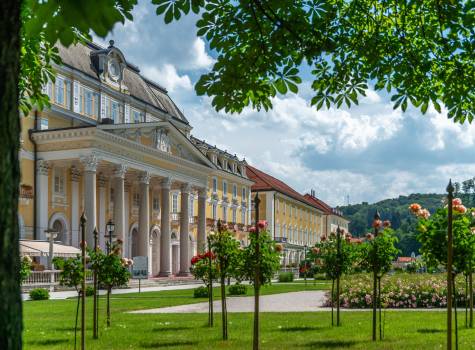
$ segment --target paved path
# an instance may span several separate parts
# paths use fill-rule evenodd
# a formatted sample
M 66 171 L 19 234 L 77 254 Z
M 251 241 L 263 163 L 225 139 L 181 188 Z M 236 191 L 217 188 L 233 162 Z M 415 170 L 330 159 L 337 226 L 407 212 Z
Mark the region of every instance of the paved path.
M 294 292 L 260 296 L 260 312 L 314 312 L 321 308 L 325 299 L 325 291 L 302 291 L 298 292 Z M 200 303 L 153 309 L 133 311 L 131 313 L 208 313 L 208 302 Z M 227 300 L 227 308 L 228 312 L 253 312 L 254 308 L 254 297 L 229 297 Z M 213 304 L 216 312 L 221 311 L 221 302 L 216 300 Z
M 183 284 L 163 286 L 145 287 L 141 287 L 141 292 L 166 291 L 164 290 L 175 290 L 192 289 L 204 284 L 192 283 L 194 284 Z M 50 299 L 65 299 L 78 296 L 76 291 L 59 291 L 57 292 L 50 292 Z M 136 293 L 140 290 L 137 288 L 125 288 L 123 289 L 113 289 L 111 294 L 117 294 Z M 28 293 L 22 293 L 22 300 L 29 300 L 29 296 Z M 100 295 L 105 295 L 106 291 L 101 289 L 99 292 Z

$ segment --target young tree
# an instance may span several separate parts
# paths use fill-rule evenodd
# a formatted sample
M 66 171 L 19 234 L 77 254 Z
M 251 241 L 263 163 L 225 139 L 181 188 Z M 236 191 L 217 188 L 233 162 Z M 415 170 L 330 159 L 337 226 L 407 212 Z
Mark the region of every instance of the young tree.
M 467 209 L 459 198 L 455 198 L 452 203 L 453 215 L 452 228 L 453 226 L 453 275 L 462 273 L 468 276 L 470 301 L 470 326 L 473 326 L 473 287 L 471 282 L 475 257 L 475 208 Z M 438 208 L 432 216 L 427 209 L 423 209 L 418 203 L 413 203 L 409 208 L 414 215 L 419 218 L 418 225 L 418 229 L 419 233 L 417 238 L 421 245 L 420 250 L 428 266 L 432 267 L 436 267 L 440 265 L 447 267 L 447 247 L 448 207 Z M 448 285 L 447 288 L 452 288 L 454 293 L 455 307 L 457 303 L 454 285 Z
M 24 256 L 22 260 L 21 259 L 20 274 L 20 280 L 22 284 L 30 275 L 31 273 L 31 268 L 32 260 L 30 256 Z
M 440 113 L 442 104 L 447 107 L 449 117 L 459 122 L 473 121 L 475 97 L 471 92 L 475 89 L 475 82 L 467 72 L 475 72 L 474 55 L 471 47 L 475 34 L 467 28 L 474 22 L 474 4 L 470 2 L 438 1 L 405 1 L 337 0 L 325 1 L 303 0 L 284 0 L 280 1 L 254 0 L 244 2 L 228 0 L 152 0 L 158 5 L 157 14 L 163 14 L 166 23 L 179 19 L 191 10 L 201 17 L 196 23 L 198 35 L 206 39 L 217 54 L 217 60 L 211 72 L 202 76 L 195 88 L 199 95 L 210 95 L 215 108 L 239 113 L 247 106 L 268 109 L 272 107 L 272 97 L 289 92 L 297 92 L 302 79 L 302 66 L 307 63 L 312 69 L 314 98 L 310 102 L 318 108 L 357 104 L 360 97 L 364 95 L 370 81 L 376 90 L 386 90 L 394 103 L 394 108 L 402 107 L 403 112 L 410 103 L 425 113 L 431 103 Z
M 392 261 L 397 257 L 398 249 L 394 246 L 397 242 L 394 232 L 390 227 L 390 221 L 381 222 L 378 211 L 375 213 L 373 224 L 374 234 L 368 234 L 366 242 L 360 248 L 362 268 L 373 274 L 373 291 L 372 302 L 373 306 L 372 329 L 372 340 L 376 341 L 377 305 L 379 308 L 379 331 L 380 341 L 382 338 L 381 311 L 381 277 L 390 270 L 392 266 Z
M 107 290 L 107 327 L 110 327 L 110 296 L 113 287 L 126 286 L 130 278 L 130 273 L 128 268 L 133 263 L 131 259 L 123 258 L 120 256 L 122 241 L 117 240 L 110 249 L 108 255 L 99 249 L 95 252 L 91 250 L 89 254 L 91 254 L 91 263 L 96 268 L 98 280 L 98 283 L 105 286 Z
M 200 254 L 192 257 L 191 262 L 191 268 L 190 270 L 195 279 L 201 279 L 207 288 L 208 290 L 208 299 L 209 303 L 208 314 L 208 324 L 211 328 L 213 325 L 213 298 L 212 281 L 215 276 L 217 276 L 217 270 L 216 257 L 209 249 L 206 253 Z
M 328 239 L 323 239 L 318 243 L 315 246 L 310 253 L 311 258 L 319 265 L 321 270 L 332 280 L 331 302 L 332 314 L 332 327 L 334 323 L 333 310 L 335 298 L 337 305 L 337 326 L 340 326 L 340 280 L 343 274 L 348 272 L 351 270 L 353 254 L 353 249 L 349 241 L 349 237 L 343 237 L 342 233 L 338 227 L 337 234 L 332 233 Z M 335 280 L 337 288 L 335 292 Z
M 66 286 L 70 287 L 74 287 L 78 294 L 77 301 L 75 324 L 74 343 L 76 349 L 77 331 L 77 327 L 79 310 L 79 306 L 80 298 L 83 292 L 81 288 L 82 281 L 84 277 L 82 258 L 79 254 L 77 257 L 73 258 L 65 259 L 57 257 L 53 259 L 54 266 L 58 269 L 61 270 L 60 275 L 60 284 Z
M 218 232 L 211 236 L 211 250 L 216 257 L 217 271 L 220 280 L 222 317 L 222 332 L 223 340 L 228 340 L 228 326 L 226 300 L 226 291 L 225 287 L 227 278 L 233 277 L 234 268 L 238 263 L 240 253 L 239 246 L 239 242 L 235 239 L 225 225 L 222 225 L 220 220 L 218 220 Z
M 281 250 L 272 239 L 267 229 L 267 222 L 263 220 L 258 222 L 257 227 L 251 227 L 249 234 L 249 245 L 242 250 L 242 276 L 250 281 L 254 288 L 255 309 L 254 310 L 254 328 L 253 349 L 256 350 L 259 348 L 259 307 L 260 287 L 271 282 L 271 280 L 280 267 L 280 254 Z

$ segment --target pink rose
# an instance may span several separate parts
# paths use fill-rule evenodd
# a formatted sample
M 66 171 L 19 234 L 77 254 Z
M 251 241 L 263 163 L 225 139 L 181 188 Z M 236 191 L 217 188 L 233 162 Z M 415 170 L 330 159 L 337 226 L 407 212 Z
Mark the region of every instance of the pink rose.
M 462 200 L 459 198 L 455 198 L 454 200 L 453 198 L 452 205 L 455 206 L 462 205 Z

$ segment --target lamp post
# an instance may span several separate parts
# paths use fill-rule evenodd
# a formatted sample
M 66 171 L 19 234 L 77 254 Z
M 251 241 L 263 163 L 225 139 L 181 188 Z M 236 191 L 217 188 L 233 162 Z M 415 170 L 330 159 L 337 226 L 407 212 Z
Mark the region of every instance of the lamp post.
M 51 228 L 44 230 L 44 232 L 47 239 L 48 237 L 49 243 L 49 249 L 48 264 L 48 268 L 49 270 L 53 270 L 53 255 L 54 251 L 53 250 L 54 244 L 54 240 L 57 236 L 59 232 L 58 232 Z
M 49 229 L 45 230 L 45 236 L 48 238 L 49 242 L 49 249 L 48 264 L 48 268 L 50 271 L 50 291 L 54 291 L 54 278 L 53 265 L 54 245 L 54 240 L 57 236 L 59 232 L 58 232 L 53 229 L 49 228 Z
M 452 206 L 453 200 L 454 187 L 452 184 L 451 179 L 446 189 L 448 194 L 447 196 L 448 202 L 448 220 L 447 237 L 448 241 L 447 248 L 447 350 L 452 350 L 452 282 L 453 274 L 452 276 L 453 253 L 453 204 Z
M 93 298 L 93 337 L 94 339 L 98 339 L 98 295 L 97 297 L 98 290 L 97 269 L 97 267 L 94 267 L 93 276 L 94 300 Z M 93 233 L 94 237 L 94 250 L 96 254 L 98 250 L 98 233 L 96 228 L 95 228 Z
M 209 300 L 209 320 L 208 325 L 209 327 L 213 327 L 213 292 L 212 277 L 213 279 L 212 272 L 212 265 L 211 244 L 211 236 L 215 233 L 212 231 L 210 231 L 207 236 L 208 249 L 209 255 L 209 288 L 208 292 Z
M 106 227 L 106 231 L 108 232 L 109 244 L 107 248 L 107 251 L 108 255 L 111 251 L 112 247 L 112 241 L 113 233 L 115 230 L 115 226 L 114 222 L 111 219 L 107 222 Z

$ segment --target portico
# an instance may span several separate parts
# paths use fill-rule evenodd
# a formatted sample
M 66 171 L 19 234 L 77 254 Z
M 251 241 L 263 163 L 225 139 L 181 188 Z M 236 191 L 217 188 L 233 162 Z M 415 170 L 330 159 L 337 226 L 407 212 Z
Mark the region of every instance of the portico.
M 198 199 L 197 242 L 204 241 L 206 229 L 206 200 L 207 176 L 212 169 L 204 163 L 208 160 L 198 152 L 196 159 L 190 160 L 177 157 L 170 153 L 148 147 L 105 130 L 100 127 L 63 130 L 53 130 L 37 133 L 33 136 L 38 145 L 40 159 L 37 173 L 47 178 L 48 172 L 54 169 L 67 169 L 67 173 L 74 174 L 74 179 L 69 208 L 72 217 L 79 217 L 83 210 L 87 218 L 86 229 L 87 244 L 91 247 L 93 243 L 93 231 L 95 227 L 104 236 L 106 222 L 111 218 L 115 224 L 115 239 L 124 242 L 123 255 L 129 257 L 136 255 L 149 257 L 151 268 L 153 260 L 155 268 L 150 270 L 164 277 L 171 276 L 174 264 L 179 267 L 177 273 L 183 276 L 189 275 L 191 256 L 196 253 L 190 243 L 190 225 L 194 225 L 195 219 L 190 217 L 191 207 L 190 196 Z M 40 178 L 42 185 L 38 187 L 38 196 L 48 205 L 49 182 Z M 42 222 L 48 220 L 48 212 L 40 209 L 37 213 L 37 221 Z M 179 233 L 173 243 L 177 250 L 172 254 L 172 223 Z M 130 237 L 129 230 L 135 224 L 137 237 Z M 171 206 L 171 199 L 179 195 L 179 212 L 176 203 Z M 106 241 L 102 238 L 99 243 L 104 250 Z M 112 147 L 111 142 L 119 143 L 122 147 Z M 72 147 L 79 144 L 86 147 L 79 149 Z M 166 163 L 170 162 L 173 157 L 173 167 Z M 74 237 L 72 244 L 78 246 Z M 127 192 L 125 184 L 130 188 Z M 50 140 L 56 141 L 53 145 Z

